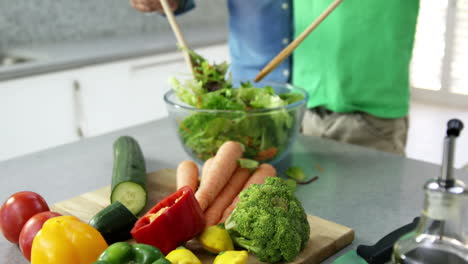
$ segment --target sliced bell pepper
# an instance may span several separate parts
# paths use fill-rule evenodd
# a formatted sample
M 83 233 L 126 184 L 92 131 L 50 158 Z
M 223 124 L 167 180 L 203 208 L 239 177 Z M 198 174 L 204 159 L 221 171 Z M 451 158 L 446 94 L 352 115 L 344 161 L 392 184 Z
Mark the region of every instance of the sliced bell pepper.
M 165 255 L 176 248 L 182 243 L 191 239 L 200 233 L 204 228 L 205 222 L 203 212 L 200 206 L 195 198 L 193 190 L 189 187 L 185 186 L 167 197 L 157 204 L 136 222 L 131 232 L 132 235 L 137 242 L 151 245 L 161 250 Z
M 33 241 L 32 247 L 31 260 L 31 264 L 86 264 L 93 263 L 98 257 L 108 246 L 106 242 L 100 233 L 96 229 L 89 225 L 72 216 L 59 216 L 47 220 L 44 224 L 42 228 L 37 234 Z
M 135 244 L 131 245 L 125 242 L 117 242 L 108 247 L 99 257 L 97 262 L 93 264 L 120 264 L 135 263 L 142 264 L 167 263 L 171 263 L 167 260 L 166 260 L 160 250 L 152 246 L 144 244 Z

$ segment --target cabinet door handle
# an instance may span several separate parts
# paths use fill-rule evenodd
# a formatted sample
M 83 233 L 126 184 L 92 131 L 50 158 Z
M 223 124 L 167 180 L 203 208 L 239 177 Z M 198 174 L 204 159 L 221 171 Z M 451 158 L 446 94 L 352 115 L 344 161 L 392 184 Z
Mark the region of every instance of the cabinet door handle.
M 83 105 L 81 91 L 81 86 L 79 82 L 80 81 L 74 80 L 73 83 L 73 95 L 75 118 L 75 126 L 76 132 L 78 136 L 80 139 L 85 137 L 85 123 Z

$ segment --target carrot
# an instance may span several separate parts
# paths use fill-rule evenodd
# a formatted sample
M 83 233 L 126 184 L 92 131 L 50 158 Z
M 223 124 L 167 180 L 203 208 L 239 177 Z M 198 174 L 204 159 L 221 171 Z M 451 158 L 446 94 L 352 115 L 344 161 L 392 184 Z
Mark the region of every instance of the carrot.
M 256 157 L 253 159 L 260 161 L 262 161 L 270 159 L 276 156 L 278 149 L 274 147 L 271 147 L 271 148 L 258 152 Z
M 225 185 L 229 180 L 237 167 L 237 160 L 242 157 L 243 151 L 243 147 L 240 143 L 232 141 L 227 141 L 220 146 L 209 167 L 201 182 L 198 190 L 195 195 L 196 198 L 200 205 L 202 210 L 204 211 L 221 191 Z
M 247 189 L 250 185 L 255 184 L 263 184 L 265 181 L 267 177 L 276 177 L 277 173 L 275 168 L 272 165 L 264 163 L 265 164 L 262 164 L 256 169 L 252 175 L 243 186 L 241 191 Z M 226 220 L 235 208 L 236 207 L 238 202 L 239 202 L 239 195 L 237 195 L 229 206 L 224 210 L 223 215 L 220 222 L 225 222 Z
M 201 179 L 205 178 L 208 170 L 211 165 L 211 164 L 213 161 L 214 157 L 210 157 L 212 158 L 207 159 L 203 165 L 202 170 L 202 172 Z
M 200 182 L 205 178 L 206 178 L 207 171 L 208 171 L 210 166 L 213 161 L 214 157 L 210 157 L 212 158 L 207 159 L 204 163 L 202 167 L 200 179 L 199 178 Z
M 230 205 L 233 200 L 239 193 L 250 176 L 250 170 L 245 168 L 238 167 L 232 176 L 228 184 L 225 185 L 223 189 L 219 194 L 211 205 L 205 211 L 206 227 L 217 224 L 222 216 L 225 209 Z
M 198 182 L 198 167 L 196 163 L 192 161 L 188 160 L 185 160 L 178 165 L 176 173 L 176 181 L 177 189 L 180 189 L 181 187 L 188 186 L 195 192 L 197 190 Z

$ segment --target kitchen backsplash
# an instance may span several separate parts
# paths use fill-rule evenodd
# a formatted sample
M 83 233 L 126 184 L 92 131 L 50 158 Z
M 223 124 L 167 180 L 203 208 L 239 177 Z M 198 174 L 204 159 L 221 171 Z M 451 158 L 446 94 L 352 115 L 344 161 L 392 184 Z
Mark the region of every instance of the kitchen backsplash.
M 41 45 L 51 43 L 100 39 L 108 37 L 116 37 L 146 34 L 156 34 L 171 31 L 168 22 L 164 17 L 154 14 L 143 14 L 133 9 L 128 0 L 42 0 L 38 1 L 24 0 L 7 1 L 0 0 L 0 52 L 13 47 Z M 198 0 L 196 8 L 190 12 L 176 17 L 183 31 L 195 27 L 209 26 L 215 24 L 226 24 L 227 18 L 226 1 L 218 0 Z

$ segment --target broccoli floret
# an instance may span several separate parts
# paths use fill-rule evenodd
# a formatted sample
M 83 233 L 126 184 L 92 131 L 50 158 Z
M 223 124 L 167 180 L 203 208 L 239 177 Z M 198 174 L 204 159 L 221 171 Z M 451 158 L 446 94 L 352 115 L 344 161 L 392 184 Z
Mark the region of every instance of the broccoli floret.
M 240 200 L 236 208 L 231 215 L 226 221 L 225 225 L 232 238 L 236 245 L 242 247 L 255 254 L 261 261 L 266 262 L 273 263 L 285 260 L 289 262 L 294 260 L 295 258 L 308 242 L 309 238 L 310 229 L 306 214 L 300 202 L 294 195 L 290 188 L 281 178 L 275 177 L 268 177 L 263 185 L 254 184 L 240 193 Z

